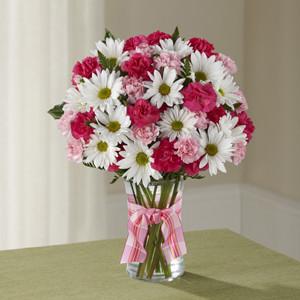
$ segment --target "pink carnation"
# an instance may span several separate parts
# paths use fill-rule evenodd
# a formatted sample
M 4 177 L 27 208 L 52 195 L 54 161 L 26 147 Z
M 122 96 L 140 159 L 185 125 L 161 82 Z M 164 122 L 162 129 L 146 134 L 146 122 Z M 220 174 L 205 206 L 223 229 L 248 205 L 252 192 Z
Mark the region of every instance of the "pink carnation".
M 137 126 L 138 127 L 143 127 L 143 126 L 157 122 L 160 118 L 160 112 L 157 107 L 154 106 L 144 99 L 138 99 L 135 103 L 134 105 L 129 105 L 127 108 L 127 112 L 130 117 L 132 124 Z
M 242 91 L 240 90 L 236 93 L 239 97 L 240 95 L 240 105 L 236 110 L 237 113 L 240 113 L 244 111 L 248 110 L 248 106 L 247 101 Z
M 140 44 L 145 43 L 147 44 L 147 39 L 145 35 L 138 35 L 131 37 L 126 40 L 124 46 L 124 51 L 131 51 L 136 49 Z
M 71 129 L 72 135 L 75 139 L 79 139 L 83 138 L 85 142 L 88 142 L 92 133 L 94 132 L 94 129 L 89 125 L 90 123 L 95 121 L 95 114 L 93 110 L 92 109 L 88 112 L 84 112 L 84 113 L 79 112 L 72 121 L 71 124 Z
M 201 154 L 200 153 L 199 149 L 200 145 L 198 141 L 194 138 L 181 138 L 174 144 L 174 148 L 178 150 L 175 152 L 182 160 L 185 164 L 188 164 L 194 162 L 194 161 L 199 159 Z
M 214 50 L 214 45 L 210 43 L 205 39 L 199 38 L 194 37 L 189 40 L 190 45 L 193 49 L 194 51 L 198 50 L 201 53 L 205 53 L 208 57 L 212 55 Z
M 208 112 L 215 108 L 217 95 L 213 88 L 212 84 L 210 83 L 203 84 L 199 82 L 195 82 L 191 83 L 181 91 L 184 96 L 184 103 L 183 105 L 193 112 L 197 112 L 201 111 L 204 112 Z
M 159 129 L 154 123 L 141 127 L 133 126 L 133 129 L 132 127 L 134 137 L 139 140 L 144 144 L 147 145 L 155 141 L 157 137 L 159 134 Z
M 77 163 L 81 163 L 82 162 L 83 154 L 83 143 L 81 139 L 76 139 L 72 137 L 70 137 L 70 138 L 67 145 L 67 155 L 68 159 L 73 161 Z
M 162 140 L 161 141 L 158 147 L 154 149 L 153 156 L 154 162 L 152 163 L 152 167 L 158 171 L 163 172 L 176 172 L 180 170 L 182 163 L 182 159 L 181 161 L 180 157 L 175 154 L 174 143 L 175 142 L 171 142 L 166 138 Z
M 145 80 L 149 79 L 148 72 L 153 73 L 154 69 L 152 65 L 152 59 L 147 55 L 145 55 L 141 53 L 134 53 L 130 58 L 130 59 L 125 61 L 121 66 L 122 71 L 127 72 L 129 76 L 132 76 L 137 78 L 141 78 Z
M 137 99 L 141 98 L 144 94 L 144 92 L 143 81 L 134 77 L 125 76 L 123 79 L 122 84 L 123 82 L 123 88 L 127 95 L 128 95 L 128 99 L 129 103 L 135 103 L 136 99 Z
M 68 136 L 70 133 L 71 127 L 70 129 L 70 124 L 71 122 L 74 118 L 76 114 L 75 112 L 71 111 L 66 111 L 58 121 L 58 127 L 63 136 Z
M 217 107 L 216 107 L 211 111 L 207 113 L 207 116 L 209 120 L 215 123 L 218 123 L 221 117 L 222 117 L 227 114 L 226 113 L 225 109 L 221 106 Z
M 252 135 L 255 129 L 255 127 L 251 119 L 245 111 L 241 112 L 242 113 L 237 114 L 234 112 L 233 111 L 232 116 L 237 116 L 239 120 L 238 121 L 237 126 L 241 125 L 245 125 L 244 133 L 247 135 L 247 140 L 249 143 L 252 138 Z
M 137 53 L 141 53 L 148 56 L 152 56 L 154 51 L 153 48 L 152 48 L 147 44 L 149 43 L 141 43 L 135 50 Z
M 237 71 L 237 66 L 234 60 L 224 54 L 220 53 L 219 52 L 216 56 L 217 60 L 222 62 L 226 70 L 232 75 L 234 75 Z
M 78 61 L 74 66 L 72 72 L 72 83 L 73 85 L 77 85 L 83 78 L 91 78 L 93 73 L 96 73 L 97 70 L 100 70 L 100 66 L 97 57 L 86 57 L 80 62 Z
M 175 69 L 177 73 L 179 73 L 181 68 L 181 63 L 180 59 L 176 53 L 170 52 L 162 52 L 160 55 L 154 58 L 155 68 L 158 69 L 162 68 L 167 67 Z
M 162 39 L 167 39 L 171 38 L 171 35 L 160 31 L 157 31 L 152 33 L 147 36 L 147 40 L 149 45 L 156 45 L 160 43 L 158 42 Z
M 234 150 L 232 158 L 233 164 L 236 165 L 240 164 L 241 161 L 245 158 L 246 152 L 246 145 L 241 141 L 235 144 L 234 145 Z
M 208 169 L 208 164 L 204 167 L 203 168 L 199 168 L 199 163 L 200 165 L 201 158 L 189 164 L 184 164 L 183 168 L 188 176 L 194 176 L 198 175 L 201 171 L 204 171 Z
M 199 111 L 195 113 L 196 119 L 197 119 L 196 126 L 199 129 L 206 129 L 209 123 L 209 121 L 207 117 L 207 113 Z

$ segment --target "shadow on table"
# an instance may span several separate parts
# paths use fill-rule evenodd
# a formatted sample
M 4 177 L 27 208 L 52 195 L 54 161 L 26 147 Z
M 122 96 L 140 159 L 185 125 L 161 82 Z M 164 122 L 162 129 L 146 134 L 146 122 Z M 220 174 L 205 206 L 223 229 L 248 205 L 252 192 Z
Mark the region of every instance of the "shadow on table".
M 212 300 L 226 300 L 230 299 L 239 300 L 272 299 L 286 299 L 293 300 L 300 299 L 300 284 L 298 288 L 280 285 L 271 285 L 266 289 L 255 289 L 230 283 L 188 272 L 185 273 L 183 277 L 170 283 L 162 283 L 163 285 L 183 291 L 195 295 Z

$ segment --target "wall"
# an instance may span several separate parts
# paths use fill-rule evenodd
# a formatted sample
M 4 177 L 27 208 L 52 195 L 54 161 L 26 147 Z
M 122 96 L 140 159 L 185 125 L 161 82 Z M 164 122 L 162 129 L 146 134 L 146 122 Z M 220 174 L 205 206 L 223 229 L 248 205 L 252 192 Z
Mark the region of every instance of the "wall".
M 159 29 L 168 32 L 172 32 L 177 24 L 182 35 L 188 38 L 194 36 L 201 36 L 206 38 L 213 43 L 218 51 L 226 53 L 235 59 L 239 67 L 238 81 L 243 87 L 244 67 L 244 1 L 238 0 L 228 0 L 224 1 L 214 0 L 207 1 L 203 0 L 191 0 L 187 1 L 177 0 L 168 1 L 154 0 L 150 1 L 146 0 L 129 0 L 125 1 L 117 0 L 109 0 L 106 4 L 106 26 L 118 37 L 125 38 L 131 35 L 144 33 L 146 34 Z M 233 166 L 228 166 L 228 174 L 222 174 L 212 177 L 208 177 L 201 181 L 197 180 L 192 182 L 191 180 L 187 182 L 187 188 L 194 187 L 200 187 L 211 184 L 230 183 L 241 182 L 242 178 L 244 163 L 237 168 Z M 123 190 L 122 182 L 108 187 L 109 191 L 115 193 Z M 107 175 L 107 184 L 111 176 Z
M 300 99 L 299 95 L 300 65 L 299 55 L 300 51 L 300 1 L 294 0 L 281 1 L 277 0 L 253 0 L 246 1 L 245 12 L 245 71 L 246 92 L 250 106 L 250 112 L 254 119 L 257 128 L 253 142 L 249 145 L 248 156 L 246 162 L 245 181 L 271 190 L 278 193 L 300 200 L 300 190 L 299 186 L 300 178 L 300 141 Z

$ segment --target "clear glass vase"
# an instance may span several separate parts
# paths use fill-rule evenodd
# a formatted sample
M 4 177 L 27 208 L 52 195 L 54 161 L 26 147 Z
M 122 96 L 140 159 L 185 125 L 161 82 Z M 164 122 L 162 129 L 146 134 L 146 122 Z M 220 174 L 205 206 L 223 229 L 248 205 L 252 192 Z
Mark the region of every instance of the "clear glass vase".
M 125 180 L 125 187 L 128 198 L 128 215 L 129 219 L 134 212 L 130 211 L 130 205 L 134 202 L 133 206 L 145 211 L 144 216 L 146 221 L 145 236 L 143 247 L 146 253 L 143 262 L 138 262 L 132 261 L 127 264 L 127 271 L 130 277 L 133 278 L 157 282 L 162 281 L 171 281 L 176 278 L 182 276 L 184 272 L 184 261 L 182 255 L 174 255 L 172 247 L 175 241 L 181 240 L 179 244 L 185 246 L 181 224 L 181 211 L 183 187 L 183 179 L 179 177 L 174 179 L 151 182 L 146 188 L 143 184 L 134 184 Z M 175 223 L 180 224 L 180 228 L 177 228 L 176 232 L 181 232 L 180 237 L 171 238 L 170 247 L 166 247 L 164 231 L 171 232 L 169 227 L 166 231 L 167 223 Z M 175 222 L 169 222 L 170 218 L 170 211 L 175 212 Z M 178 253 L 185 253 L 185 250 Z M 137 251 L 132 248 L 131 251 Z M 162 217 L 167 214 L 167 217 Z M 139 231 L 139 229 L 133 229 Z

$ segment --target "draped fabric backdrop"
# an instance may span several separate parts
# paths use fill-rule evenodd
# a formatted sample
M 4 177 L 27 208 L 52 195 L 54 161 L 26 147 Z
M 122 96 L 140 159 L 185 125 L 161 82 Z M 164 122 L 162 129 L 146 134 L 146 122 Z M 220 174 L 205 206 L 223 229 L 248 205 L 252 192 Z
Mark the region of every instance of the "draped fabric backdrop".
M 103 175 L 99 172 L 67 162 L 64 150 L 65 144 L 56 128 L 56 124 L 46 112 L 54 104 L 61 101 L 70 80 L 70 73 L 72 66 L 76 60 L 89 54 L 89 50 L 94 47 L 94 42 L 103 37 L 104 27 L 104 8 L 103 1 L 95 0 L 53 0 L 49 1 L 33 0 L 0 0 L 0 88 L 1 92 L 0 129 L 0 249 L 34 246 L 96 239 L 105 237 L 105 201 L 100 201 L 106 194 L 103 182 Z

